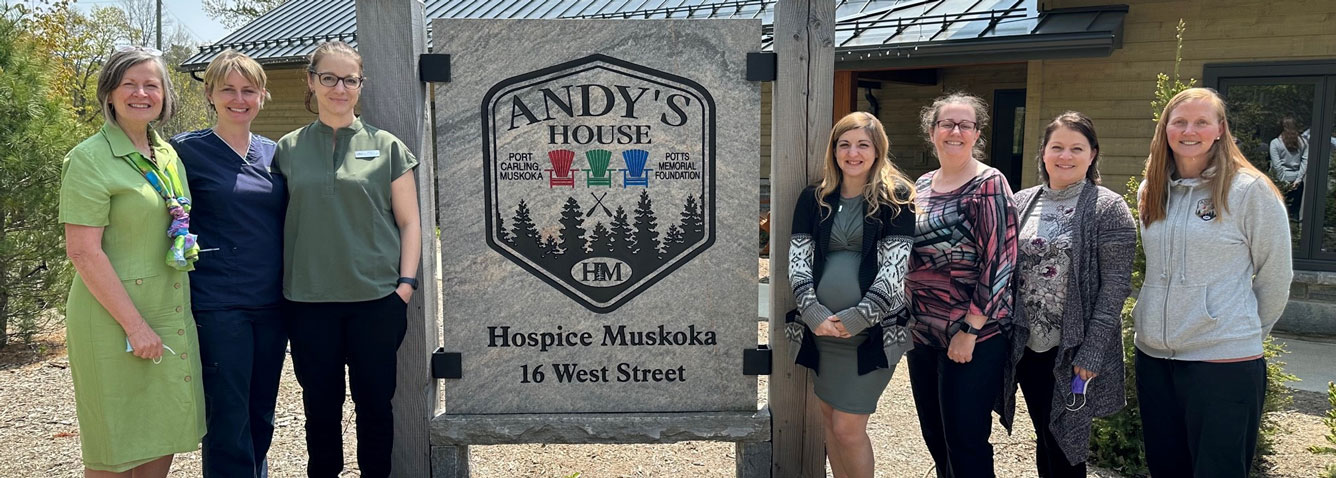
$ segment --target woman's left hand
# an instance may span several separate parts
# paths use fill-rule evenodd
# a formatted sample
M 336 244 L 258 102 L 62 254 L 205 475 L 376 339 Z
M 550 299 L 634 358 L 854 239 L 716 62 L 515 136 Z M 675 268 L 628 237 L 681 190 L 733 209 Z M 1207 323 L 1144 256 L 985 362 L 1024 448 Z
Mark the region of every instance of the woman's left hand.
M 977 336 L 966 333 L 957 333 L 951 338 L 947 353 L 948 358 L 953 361 L 959 363 L 969 363 L 972 359 L 972 354 L 976 344 Z
M 403 301 L 406 304 L 410 302 L 414 291 L 413 291 L 412 287 L 406 284 L 399 284 L 395 291 Z
M 1090 371 L 1079 366 L 1073 366 L 1074 372 L 1076 375 L 1080 376 L 1083 381 L 1088 381 L 1098 375 L 1097 373 Z

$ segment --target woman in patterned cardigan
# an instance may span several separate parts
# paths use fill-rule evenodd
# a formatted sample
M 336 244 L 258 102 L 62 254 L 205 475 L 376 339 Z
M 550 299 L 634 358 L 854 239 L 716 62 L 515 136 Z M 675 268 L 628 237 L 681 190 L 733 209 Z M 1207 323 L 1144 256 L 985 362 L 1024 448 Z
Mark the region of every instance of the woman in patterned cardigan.
M 907 354 L 908 368 L 922 433 L 940 477 L 960 478 L 994 477 L 990 412 L 998 407 L 1009 430 L 1012 404 L 1002 402 L 1010 382 L 1010 366 L 1020 350 L 1012 347 L 1024 334 L 1024 327 L 1012 318 L 1012 277 L 1016 260 L 1016 217 L 1007 180 L 999 171 L 980 162 L 984 145 L 979 133 L 987 121 L 987 107 L 980 98 L 959 92 L 939 98 L 921 112 L 921 128 L 933 147 L 941 167 L 917 179 L 917 213 L 912 266 L 906 282 L 912 298 L 912 330 L 915 348 Z
M 1037 434 L 1037 467 L 1040 478 L 1085 477 L 1092 418 L 1117 412 L 1125 405 L 1123 352 L 1121 338 L 1121 308 L 1130 291 L 1130 280 L 1137 233 L 1128 207 L 1118 194 L 1101 186 L 1098 168 L 1099 146 L 1092 120 L 1080 113 L 1069 111 L 1058 116 L 1046 127 L 1037 169 L 1044 184 L 1019 191 L 1014 198 L 1019 220 L 1019 281 L 1017 314 L 1025 314 L 1031 335 L 1015 372 Z
M 816 371 L 815 392 L 821 400 L 829 462 L 836 478 L 872 478 L 875 456 L 865 427 L 901 356 L 912 345 L 904 326 L 907 319 L 904 282 L 913 230 L 913 190 L 907 177 L 892 164 L 887 154 L 889 143 L 881 123 L 869 113 L 858 112 L 845 116 L 832 129 L 824 163 L 824 179 L 817 185 L 807 187 L 800 195 L 795 209 L 790 254 L 789 277 L 798 307 L 786 327 L 796 362 Z

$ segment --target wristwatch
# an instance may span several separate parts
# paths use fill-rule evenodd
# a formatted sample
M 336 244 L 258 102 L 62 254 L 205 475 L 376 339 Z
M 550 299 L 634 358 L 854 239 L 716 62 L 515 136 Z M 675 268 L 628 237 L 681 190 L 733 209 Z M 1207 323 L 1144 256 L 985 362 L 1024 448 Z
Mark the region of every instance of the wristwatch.
M 974 327 L 964 319 L 960 319 L 957 323 L 959 327 L 957 332 L 961 332 L 977 336 L 981 333 L 981 329 L 976 328 Z
M 415 278 L 409 277 L 399 277 L 397 280 L 396 285 L 401 284 L 408 284 L 413 290 L 417 290 L 419 286 L 418 282 Z

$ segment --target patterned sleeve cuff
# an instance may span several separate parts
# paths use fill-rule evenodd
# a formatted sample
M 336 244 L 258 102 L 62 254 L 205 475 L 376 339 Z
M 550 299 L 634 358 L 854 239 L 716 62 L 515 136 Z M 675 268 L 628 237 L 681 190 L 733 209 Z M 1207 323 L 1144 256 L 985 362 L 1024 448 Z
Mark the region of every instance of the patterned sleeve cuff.
M 823 305 L 816 303 L 802 311 L 801 320 L 808 326 L 809 330 L 814 331 L 832 315 L 831 311 Z
M 870 326 L 870 324 L 866 317 L 854 306 L 836 313 L 836 317 L 840 319 L 843 326 L 850 335 L 856 335 Z

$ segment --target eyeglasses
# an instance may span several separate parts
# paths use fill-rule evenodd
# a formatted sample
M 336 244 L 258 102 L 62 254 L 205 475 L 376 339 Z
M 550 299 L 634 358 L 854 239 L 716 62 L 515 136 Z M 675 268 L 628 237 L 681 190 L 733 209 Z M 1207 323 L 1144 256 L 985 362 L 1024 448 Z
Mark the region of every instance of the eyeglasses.
M 309 71 L 309 74 L 316 75 L 320 84 L 331 88 L 336 87 L 339 82 L 342 82 L 346 88 L 352 90 L 359 89 L 366 81 L 365 77 L 354 76 L 342 77 L 329 73 L 320 73 L 313 71 Z
M 120 53 L 139 51 L 146 53 L 154 57 L 159 57 L 162 55 L 162 51 L 151 47 L 131 45 L 120 45 L 115 48 L 115 52 Z
M 973 121 L 961 121 L 957 122 L 952 120 L 939 120 L 935 122 L 937 128 L 943 131 L 950 131 L 959 127 L 960 132 L 965 133 L 974 132 L 977 128 L 977 123 Z

